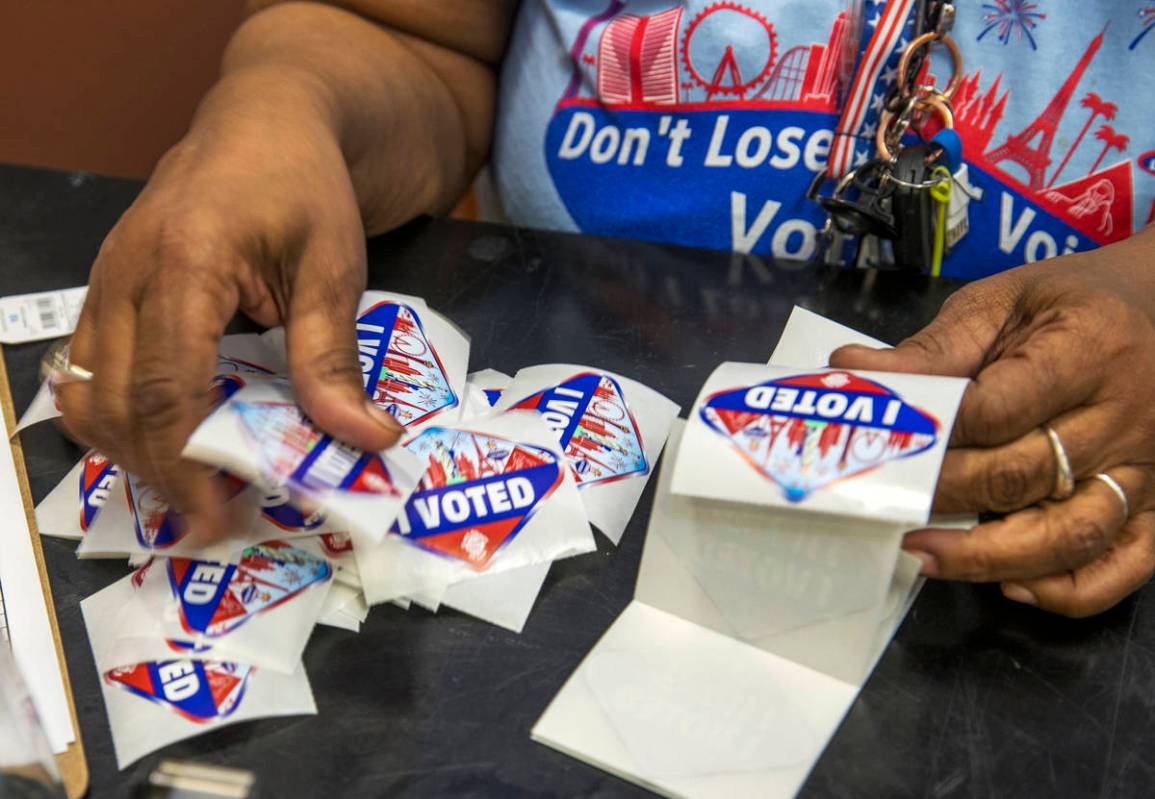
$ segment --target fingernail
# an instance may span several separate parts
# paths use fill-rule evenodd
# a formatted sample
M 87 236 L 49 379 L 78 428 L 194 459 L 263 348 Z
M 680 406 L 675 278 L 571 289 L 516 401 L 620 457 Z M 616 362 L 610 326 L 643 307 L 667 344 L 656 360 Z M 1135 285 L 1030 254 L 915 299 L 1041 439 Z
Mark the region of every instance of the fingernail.
M 931 577 L 937 577 L 939 573 L 939 567 L 937 559 L 933 554 L 921 550 L 905 549 L 907 553 L 914 556 L 919 559 L 921 563 L 920 574 Z
M 1037 597 L 1030 591 L 1021 585 L 1012 583 L 1004 583 L 1001 587 L 1002 592 L 1005 597 L 1013 601 L 1033 606 L 1037 606 L 1038 602 Z
M 365 404 L 367 413 L 379 424 L 386 429 L 393 433 L 399 434 L 404 432 L 404 428 L 394 417 L 383 410 L 379 407 L 371 400 L 367 400 Z

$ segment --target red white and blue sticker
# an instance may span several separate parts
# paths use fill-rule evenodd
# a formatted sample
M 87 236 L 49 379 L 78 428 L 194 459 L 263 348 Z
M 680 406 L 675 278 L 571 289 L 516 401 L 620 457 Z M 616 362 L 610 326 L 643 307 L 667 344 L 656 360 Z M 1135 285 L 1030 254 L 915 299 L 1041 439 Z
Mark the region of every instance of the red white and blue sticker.
M 593 484 L 615 481 L 637 474 L 646 474 L 649 468 L 640 431 L 619 383 L 609 375 L 593 372 L 581 372 L 518 402 L 512 408 L 537 411 L 558 439 L 572 468 L 579 488 Z
M 84 458 L 80 476 L 80 527 L 82 532 L 86 532 L 108 500 L 116 480 L 121 472 L 108 458 L 92 449 Z
M 353 551 L 353 545 L 351 536 L 347 533 L 323 533 L 318 536 L 322 549 L 326 555 L 335 558 L 339 558 Z
M 135 538 L 141 547 L 151 550 L 162 550 L 171 547 L 183 538 L 186 531 L 175 512 L 170 512 L 170 507 L 158 491 L 143 482 L 131 473 L 125 473 L 125 488 L 128 504 L 133 516 Z
M 158 491 L 131 473 L 125 473 L 125 492 L 128 506 L 132 516 L 134 533 L 137 544 L 145 550 L 166 550 L 183 540 L 187 531 L 179 513 L 172 510 L 167 502 Z M 239 494 L 245 487 L 244 482 L 224 472 L 218 472 L 217 476 L 229 500 Z
M 225 718 L 236 711 L 244 697 L 250 679 L 255 670 L 250 666 L 228 662 L 176 659 L 141 663 L 108 671 L 103 675 L 107 684 L 119 687 L 135 695 L 162 705 L 191 722 L 202 724 Z
M 428 429 L 404 446 L 422 459 L 428 468 L 391 530 L 432 552 L 460 560 L 482 570 L 500 548 L 514 539 L 536 511 L 553 493 L 562 482 L 564 474 L 557 456 L 542 447 L 481 433 L 435 427 Z
M 231 397 L 245 385 L 246 381 L 242 375 L 272 376 L 273 372 L 263 366 L 240 358 L 219 354 L 217 367 L 218 373 L 213 379 L 212 386 L 214 393 L 214 405 L 220 405 Z
M 233 406 L 262 461 L 263 472 L 280 485 L 288 484 L 312 492 L 335 490 L 395 496 L 399 494 L 387 466 L 379 454 L 355 449 L 320 432 L 296 405 L 289 402 L 260 400 L 256 401 L 234 401 Z
M 327 517 L 321 510 L 306 512 L 293 503 L 289 491 L 282 487 L 272 491 L 264 496 L 261 501 L 261 513 L 263 518 L 275 526 L 287 532 L 299 532 L 315 530 L 323 525 Z
M 427 422 L 442 412 L 459 405 L 459 399 L 452 388 L 444 366 L 427 334 L 419 314 L 412 306 L 387 299 L 374 305 L 359 315 L 356 326 L 360 363 L 366 392 L 373 401 L 405 426 Z
M 749 465 L 782 488 L 788 500 L 798 503 L 813 493 L 842 480 L 859 476 L 885 463 L 925 452 L 938 441 L 940 422 L 929 413 L 904 401 L 899 395 L 878 382 L 844 372 L 825 372 L 787 377 L 718 392 L 708 397 L 699 409 L 700 418 L 711 430 L 724 437 Z
M 178 603 L 181 624 L 185 632 L 218 638 L 232 632 L 254 616 L 271 610 L 299 596 L 313 585 L 325 582 L 333 576 L 332 568 L 326 560 L 284 543 L 273 541 L 247 548 L 238 565 L 173 557 L 166 562 L 170 587 Z

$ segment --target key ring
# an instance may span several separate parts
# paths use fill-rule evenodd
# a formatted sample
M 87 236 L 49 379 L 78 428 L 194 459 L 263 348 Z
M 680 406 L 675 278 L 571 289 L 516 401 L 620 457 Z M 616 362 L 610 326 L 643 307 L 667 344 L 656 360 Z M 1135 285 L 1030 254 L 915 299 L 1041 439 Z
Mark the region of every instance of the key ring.
M 880 157 L 887 161 L 893 161 L 895 156 L 888 143 L 888 130 L 896 118 L 891 112 L 884 110 L 880 117 L 878 130 L 875 139 L 876 147 Z M 945 128 L 953 128 L 953 113 L 948 102 L 934 95 L 925 100 L 939 117 Z M 910 120 L 898 117 L 895 130 L 901 130 L 895 141 L 896 146 L 898 141 L 910 126 Z M 909 104 L 913 108 L 914 102 Z
M 949 35 L 932 32 L 927 32 L 916 38 L 901 55 L 898 67 L 898 89 L 900 93 L 906 89 L 907 71 L 912 57 L 921 47 L 930 45 L 937 41 L 942 43 L 948 50 L 952 63 L 952 73 L 951 77 L 942 93 L 948 102 L 952 99 L 961 82 L 961 74 L 962 56 L 957 44 Z

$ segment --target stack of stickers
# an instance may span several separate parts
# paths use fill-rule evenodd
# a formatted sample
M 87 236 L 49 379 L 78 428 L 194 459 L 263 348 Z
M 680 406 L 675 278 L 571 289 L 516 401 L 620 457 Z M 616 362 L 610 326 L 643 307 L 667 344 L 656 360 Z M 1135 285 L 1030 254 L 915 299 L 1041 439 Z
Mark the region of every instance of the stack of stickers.
M 939 376 L 854 372 L 826 367 L 832 350 L 846 343 L 883 344 L 797 307 L 768 364 L 723 363 L 707 378 L 685 423 L 676 425 L 658 482 L 634 598 L 574 673 L 532 730 L 535 739 L 669 797 L 793 797 L 888 643 L 920 588 L 917 559 L 900 551 L 903 532 L 927 525 L 940 466 L 966 379 Z
M 437 611 L 443 605 L 520 633 L 554 560 L 594 551 L 593 525 L 615 544 L 620 540 L 679 411 L 675 403 L 627 377 L 583 366 L 551 365 L 524 368 L 511 378 L 488 369 L 468 376 L 469 338 L 418 298 L 367 291 L 355 322 L 366 395 L 407 429 L 400 445 L 384 452 L 362 452 L 320 431 L 296 403 L 285 366 L 283 330 L 224 338 L 214 384 L 219 404 L 190 438 L 184 456 L 218 467 L 235 525 L 233 534 L 211 545 L 187 535 L 181 518 L 152 487 L 91 451 L 36 509 L 42 533 L 79 539 L 79 557 L 126 557 L 137 570 L 82 603 L 121 767 L 160 746 L 205 730 L 250 718 L 316 712 L 300 657 L 317 623 L 358 631 L 373 604 Z

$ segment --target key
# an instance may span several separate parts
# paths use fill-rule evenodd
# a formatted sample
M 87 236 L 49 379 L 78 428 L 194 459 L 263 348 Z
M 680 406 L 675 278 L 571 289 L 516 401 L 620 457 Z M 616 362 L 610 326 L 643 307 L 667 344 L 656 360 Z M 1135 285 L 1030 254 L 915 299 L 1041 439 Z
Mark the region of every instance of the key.
M 882 176 L 886 166 L 882 161 L 865 165 L 840 182 L 833 195 L 828 197 L 819 196 L 817 191 L 822 179 L 817 178 L 809 191 L 810 198 L 818 202 L 827 213 L 833 230 L 845 237 L 857 237 L 872 235 L 890 239 L 895 236 L 894 223 L 889 200 L 891 186 Z
M 936 208 L 929 191 L 932 179 L 932 169 L 938 154 L 926 145 L 919 144 L 903 148 L 896 158 L 891 175 L 895 186 L 892 198 L 892 211 L 896 236 L 893 237 L 895 266 L 903 270 L 929 271 L 933 258 Z

